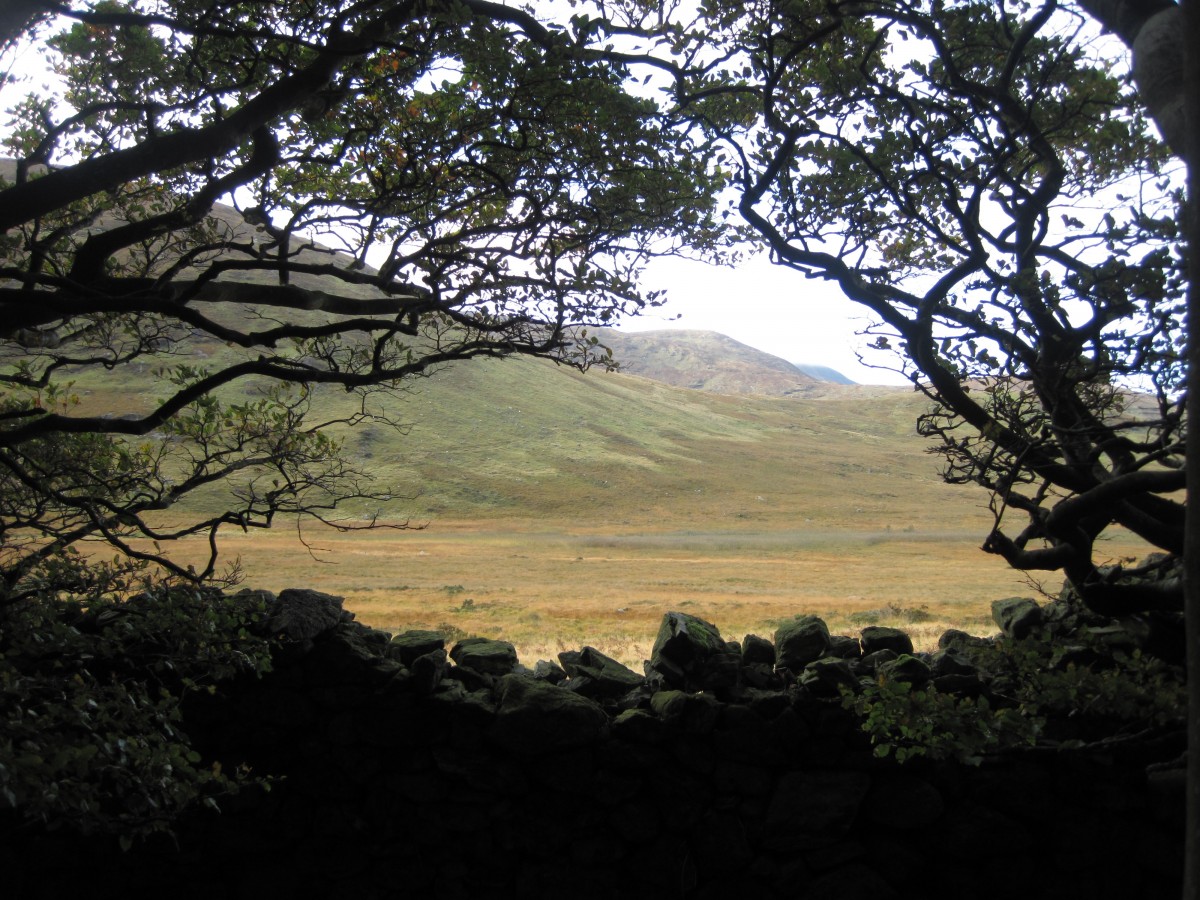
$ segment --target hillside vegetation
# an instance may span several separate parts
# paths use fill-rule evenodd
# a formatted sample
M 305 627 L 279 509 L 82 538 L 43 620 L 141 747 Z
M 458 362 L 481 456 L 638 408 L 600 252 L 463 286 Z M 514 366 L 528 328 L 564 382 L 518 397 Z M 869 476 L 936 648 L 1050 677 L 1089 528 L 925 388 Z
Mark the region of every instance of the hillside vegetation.
M 529 360 L 474 361 L 414 382 L 407 393 L 376 396 L 377 410 L 405 424 L 401 431 L 373 422 L 342 432 L 346 453 L 394 491 L 390 508 L 349 510 L 349 525 L 378 512 L 388 524 L 407 522 L 418 530 L 337 533 L 308 525 L 226 536 L 227 555 L 242 557 L 247 584 L 272 589 L 306 585 L 343 596 L 362 621 L 391 630 L 437 628 L 452 636 L 478 634 L 511 640 L 527 662 L 589 644 L 634 666 L 647 657 L 662 613 L 681 608 L 716 622 L 731 639 L 772 630 L 798 613 L 820 613 L 844 633 L 875 622 L 902 624 L 928 645 L 948 626 L 990 633 L 989 604 L 998 597 L 1034 592 L 1023 576 L 977 549 L 992 520 L 978 491 L 944 484 L 913 425 L 923 401 L 904 387 L 824 385 L 798 399 L 692 391 L 632 375 L 574 370 Z M 347 412 L 345 394 L 321 394 L 315 419 Z M 1114 556 L 1138 551 L 1114 544 Z

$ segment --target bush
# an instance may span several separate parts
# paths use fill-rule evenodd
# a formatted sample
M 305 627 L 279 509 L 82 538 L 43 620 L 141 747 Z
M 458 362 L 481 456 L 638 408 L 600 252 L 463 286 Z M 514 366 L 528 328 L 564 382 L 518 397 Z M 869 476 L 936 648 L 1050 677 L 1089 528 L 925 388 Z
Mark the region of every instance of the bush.
M 862 728 L 870 737 L 878 757 L 893 756 L 901 762 L 918 757 L 978 764 L 985 755 L 1041 743 L 1065 748 L 1081 746 L 1092 740 L 1137 734 L 1148 729 L 1183 727 L 1188 709 L 1183 670 L 1135 649 L 1110 647 L 1103 636 L 1084 628 L 1068 642 L 1041 633 L 1019 640 L 1001 639 L 988 646 L 963 649 L 984 676 L 988 687 L 979 697 L 962 697 L 881 677 L 856 693 L 845 690 L 842 704 L 862 717 Z
M 857 694 L 846 692 L 842 704 L 862 717 L 862 729 L 870 736 L 876 757 L 894 756 L 901 763 L 921 756 L 936 760 L 953 759 L 977 766 L 986 754 L 1034 744 L 1043 725 L 1042 719 L 1011 708 L 994 708 L 984 696 L 973 698 L 941 693 L 932 688 L 917 688 L 905 681 L 880 679 Z
M 870 625 L 877 624 L 882 621 L 895 621 L 905 624 L 918 624 L 929 621 L 934 618 L 926 606 L 914 607 L 903 607 L 894 603 L 890 603 L 885 607 L 878 609 L 861 611 L 848 615 L 847 619 L 851 624 L 860 625 Z
M 58 574 L 74 570 L 73 590 L 46 589 L 0 609 L 0 807 L 9 806 L 25 819 L 84 832 L 119 834 L 123 847 L 153 832 L 167 831 L 182 810 L 198 804 L 216 807 L 218 798 L 245 784 L 249 773 L 224 771 L 219 762 L 202 760 L 182 729 L 180 704 L 191 691 L 215 692 L 217 683 L 243 673 L 258 675 L 269 669 L 269 646 L 250 629 L 265 614 L 260 601 L 240 597 L 236 602 L 210 589 L 157 584 L 127 599 L 99 589 L 121 583 L 98 575 L 78 558 L 57 561 Z M 85 581 L 94 589 L 81 594 Z
M 1001 642 L 997 650 L 1007 659 L 1006 683 L 1022 705 L 1051 720 L 1068 725 L 1076 736 L 1067 738 L 1067 743 L 1077 743 L 1084 739 L 1132 733 L 1152 728 L 1183 725 L 1186 720 L 1187 700 L 1183 670 L 1134 648 L 1106 648 L 1104 641 L 1084 628 L 1076 643 L 1057 643 L 1040 636 Z

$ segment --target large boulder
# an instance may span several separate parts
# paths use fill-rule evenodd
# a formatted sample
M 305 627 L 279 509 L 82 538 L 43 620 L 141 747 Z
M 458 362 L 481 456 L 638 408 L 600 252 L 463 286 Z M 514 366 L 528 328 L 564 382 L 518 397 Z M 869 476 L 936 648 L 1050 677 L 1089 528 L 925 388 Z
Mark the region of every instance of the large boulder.
M 563 667 L 552 661 L 546 660 L 538 660 L 534 667 L 532 674 L 535 678 L 554 684 L 559 684 L 567 680 L 568 676 Z
M 776 656 L 774 644 L 770 640 L 754 635 L 747 635 L 742 643 L 740 680 L 743 687 L 765 690 L 782 688 L 783 680 L 775 670 Z
M 930 664 L 934 677 L 940 677 L 950 675 L 968 675 L 977 676 L 980 670 L 961 649 L 953 646 L 936 651 L 930 658 Z
M 805 666 L 797 679 L 797 684 L 818 696 L 836 696 L 844 689 L 858 691 L 859 683 L 848 660 L 835 657 L 826 657 L 814 661 Z
M 386 646 L 374 636 L 378 634 L 354 622 L 345 622 L 326 633 L 304 654 L 302 666 L 308 679 L 315 684 L 353 686 L 379 685 L 404 672 L 403 666 L 384 652 Z
M 984 691 L 984 682 L 981 670 L 963 648 L 956 646 L 951 646 L 934 652 L 928 659 L 932 677 L 931 683 L 933 688 L 941 693 L 950 693 L 965 697 L 977 697 Z
M 388 646 L 388 655 L 399 659 L 404 665 L 409 666 L 418 658 L 434 651 L 445 649 L 445 637 L 439 632 L 419 630 L 411 630 L 393 636 Z
M 570 679 L 567 686 L 577 693 L 596 699 L 603 699 L 619 697 L 644 684 L 644 677 L 592 647 L 586 646 L 572 663 L 568 672 Z
M 308 589 L 286 589 L 280 592 L 268 609 L 263 629 L 267 636 L 287 642 L 308 645 L 318 637 L 332 630 L 340 623 L 351 620 L 354 616 L 343 609 L 344 598 Z
M 518 660 L 514 645 L 508 642 L 483 638 L 464 638 L 456 643 L 450 652 L 451 659 L 459 666 L 484 675 L 500 676 L 510 674 L 518 664 Z
M 742 661 L 744 665 L 766 665 L 774 668 L 776 661 L 776 654 L 774 644 L 765 638 L 751 634 L 747 634 L 742 643 Z
M 775 631 L 774 639 L 779 666 L 797 673 L 810 663 L 826 655 L 831 645 L 829 630 L 825 622 L 817 616 L 804 615 L 783 624 Z
M 893 651 L 898 655 L 911 654 L 914 648 L 910 636 L 902 630 L 897 628 L 884 626 L 868 626 L 862 630 L 860 640 L 863 656 L 867 655 L 876 651 L 885 649 Z
M 851 661 L 861 658 L 863 652 L 859 639 L 841 635 L 830 635 L 830 647 L 825 655 Z
M 737 683 L 740 655 L 730 649 L 715 626 L 689 614 L 678 612 L 669 612 L 664 615 L 647 667 L 649 674 L 658 674 L 668 687 L 684 690 L 714 690 L 731 687 Z
M 962 651 L 974 649 L 985 649 L 991 647 L 994 641 L 990 638 L 976 636 L 958 629 L 947 629 L 939 638 L 938 645 L 939 649 L 954 649 Z
M 411 678 L 410 683 L 414 692 L 424 695 L 432 694 L 442 682 L 448 668 L 447 653 L 443 648 L 438 648 L 414 659 L 410 665 Z

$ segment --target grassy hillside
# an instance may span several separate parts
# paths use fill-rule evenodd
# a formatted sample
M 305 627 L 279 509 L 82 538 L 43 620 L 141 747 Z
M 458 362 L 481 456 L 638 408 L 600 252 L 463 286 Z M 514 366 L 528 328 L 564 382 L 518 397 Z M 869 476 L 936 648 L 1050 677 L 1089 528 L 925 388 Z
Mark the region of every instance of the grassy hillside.
M 944 486 L 912 427 L 922 403 L 904 388 L 846 387 L 806 400 L 721 395 L 675 388 L 637 376 L 579 372 L 535 361 L 511 360 L 464 364 L 414 384 L 411 392 L 386 399 L 387 413 L 409 424 L 404 435 L 374 424 L 345 433 L 345 448 L 378 478 L 413 498 L 397 505 L 417 517 L 546 517 L 618 524 L 660 524 L 669 520 L 704 521 L 710 529 L 776 525 L 869 529 L 958 529 L 975 520 L 980 497 Z

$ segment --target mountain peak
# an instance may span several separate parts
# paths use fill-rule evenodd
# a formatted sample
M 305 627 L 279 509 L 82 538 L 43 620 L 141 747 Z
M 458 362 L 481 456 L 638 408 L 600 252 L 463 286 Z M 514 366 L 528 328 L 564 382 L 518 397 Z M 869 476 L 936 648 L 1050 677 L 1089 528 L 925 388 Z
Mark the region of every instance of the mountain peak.
M 833 383 L 848 384 L 853 383 L 833 370 L 821 367 L 802 367 L 713 331 L 691 330 L 662 330 L 643 332 L 627 332 L 614 329 L 599 329 L 594 333 L 612 352 L 623 373 L 643 377 L 675 386 L 717 393 L 784 397 L 808 395 L 823 392 Z

